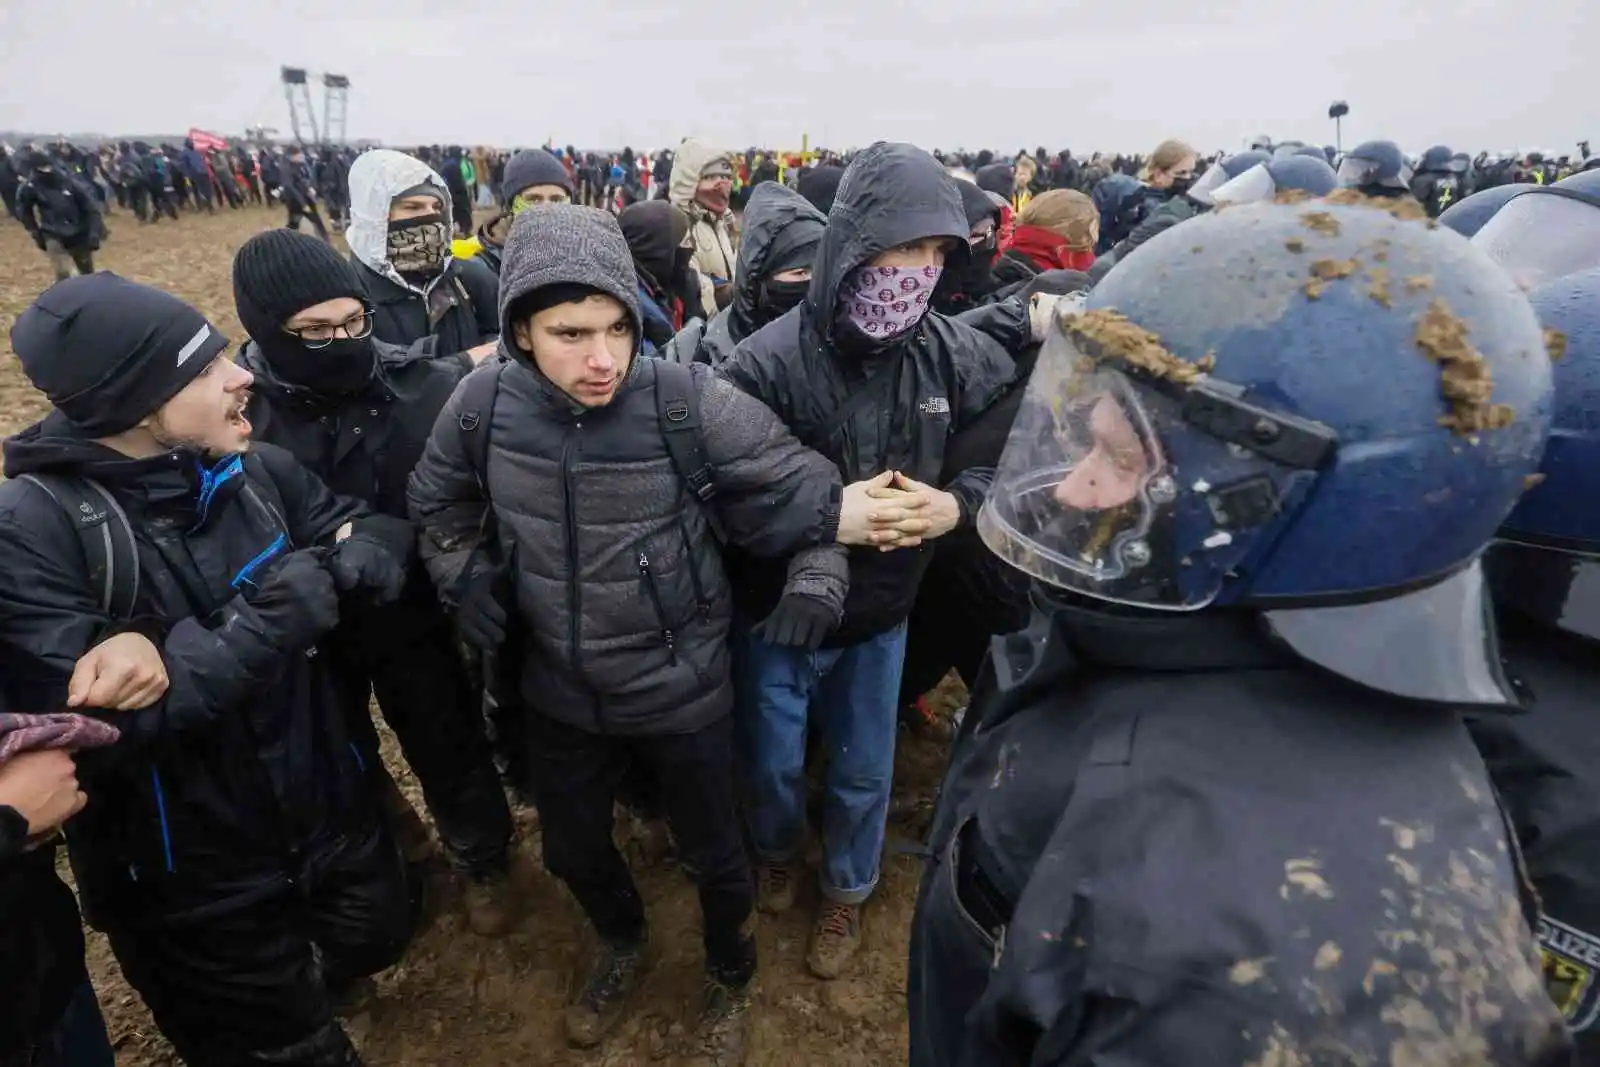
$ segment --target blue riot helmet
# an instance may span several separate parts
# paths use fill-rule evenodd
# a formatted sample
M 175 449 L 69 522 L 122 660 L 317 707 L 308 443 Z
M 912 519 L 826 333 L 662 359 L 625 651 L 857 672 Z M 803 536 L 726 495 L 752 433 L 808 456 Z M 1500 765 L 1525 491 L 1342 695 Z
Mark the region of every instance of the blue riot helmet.
M 1295 150 L 1292 155 L 1317 159 L 1327 163 L 1329 162 L 1325 155 L 1324 149 L 1316 146 L 1306 145 L 1302 145 Z
M 1530 300 L 1552 338 L 1554 409 L 1550 436 L 1540 469 L 1541 479 L 1526 492 L 1501 529 L 1501 539 L 1489 552 L 1484 563 L 1497 604 L 1578 636 L 1600 642 L 1600 428 L 1594 413 L 1600 410 L 1600 268 L 1548 281 L 1530 294 Z
M 1060 308 L 1042 348 L 976 526 L 991 551 L 1046 585 L 1127 609 L 1187 612 L 1215 606 L 1257 609 L 1271 632 L 1303 658 L 1374 689 L 1409 698 L 1503 706 L 1512 702 L 1498 670 L 1478 559 L 1537 467 L 1549 420 L 1551 377 L 1540 324 L 1527 300 L 1505 275 L 1457 234 L 1399 218 L 1381 205 L 1261 203 L 1203 215 L 1152 239 L 1094 287 L 1081 314 Z
M 1305 147 L 1303 143 L 1298 141 L 1290 140 L 1278 144 L 1273 147 L 1270 154 L 1275 157 L 1285 157 L 1294 155 Z
M 1555 183 L 1552 188 L 1576 191 L 1596 201 L 1600 201 L 1600 173 L 1596 173 L 1593 169 L 1583 169 Z
M 1550 186 L 1531 186 L 1514 195 L 1477 233 L 1471 240 L 1529 291 L 1552 279 L 1600 266 L 1600 172 L 1579 173 Z
M 1373 141 L 1364 143 L 1345 155 L 1338 168 L 1337 175 L 1341 187 L 1352 188 L 1371 194 L 1385 192 L 1409 192 L 1413 175 L 1413 169 L 1397 145 L 1390 141 Z
M 1323 153 L 1327 162 L 1331 165 L 1335 164 L 1340 154 L 1339 149 L 1333 145 L 1325 145 L 1323 148 Z
M 1096 248 L 1097 254 L 1104 254 L 1127 236 L 1142 218 L 1138 210 L 1143 204 L 1144 185 L 1132 176 L 1114 172 L 1096 183 L 1091 193 L 1091 198 L 1100 215 L 1100 237 Z
M 1449 169 L 1449 164 L 1453 154 L 1450 148 L 1444 145 L 1436 145 L 1429 148 L 1422 154 L 1419 164 L 1416 169 L 1420 171 L 1445 171 Z
M 1471 158 L 1467 153 L 1457 152 L 1452 155 L 1447 165 L 1447 169 L 1456 174 L 1469 175 L 1473 173 L 1474 169 Z
M 1447 208 L 1439 217 L 1437 222 L 1470 239 L 1511 199 L 1523 191 L 1537 188 L 1529 182 L 1494 187 L 1472 194 Z
M 1195 181 L 1186 195 L 1197 203 L 1208 206 L 1213 205 L 1212 192 L 1257 165 L 1271 158 L 1269 153 L 1258 149 L 1229 156 L 1211 165 L 1202 176 Z
M 1314 197 L 1326 196 L 1337 187 L 1336 171 L 1321 159 L 1298 155 L 1275 157 L 1252 168 L 1214 191 L 1213 196 L 1216 203 L 1234 205 L 1269 200 L 1281 193 L 1294 191 L 1307 193 Z

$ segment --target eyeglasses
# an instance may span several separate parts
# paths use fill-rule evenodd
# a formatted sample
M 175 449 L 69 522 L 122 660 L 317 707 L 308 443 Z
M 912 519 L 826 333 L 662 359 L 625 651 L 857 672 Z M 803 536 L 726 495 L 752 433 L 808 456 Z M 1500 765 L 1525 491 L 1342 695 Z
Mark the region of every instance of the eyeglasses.
M 294 336 L 306 347 L 313 350 L 325 348 L 341 336 L 351 340 L 360 340 L 370 336 L 374 327 L 374 315 L 371 309 L 364 309 L 361 313 L 341 323 L 335 324 L 316 324 L 296 329 L 287 329 L 284 331 Z

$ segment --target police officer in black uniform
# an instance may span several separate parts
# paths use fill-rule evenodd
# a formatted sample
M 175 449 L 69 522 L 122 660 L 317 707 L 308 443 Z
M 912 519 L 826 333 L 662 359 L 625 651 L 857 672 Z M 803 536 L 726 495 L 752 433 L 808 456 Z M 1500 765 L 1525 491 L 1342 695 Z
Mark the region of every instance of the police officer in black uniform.
M 915 921 L 909 981 L 912 1065 L 1105 1064 L 1132 1065 L 1569 1064 L 1571 1041 L 1544 989 L 1531 926 L 1536 913 L 1487 774 L 1458 707 L 1489 716 L 1516 702 L 1499 669 L 1478 557 L 1536 467 L 1550 416 L 1550 372 L 1537 317 L 1517 287 L 1459 237 L 1366 205 L 1259 203 L 1205 216 L 1153 241 L 1095 288 L 1082 315 L 1062 314 L 1042 351 L 977 525 L 992 550 L 1036 579 L 1030 627 L 995 642 L 942 793 Z M 1359 265 L 1351 273 L 1329 272 L 1322 261 Z
M 1546 282 L 1530 296 L 1545 326 L 1561 333 L 1561 358 L 1554 363 L 1556 398 L 1552 432 L 1541 469 L 1544 480 L 1524 496 L 1484 560 L 1495 602 L 1507 670 L 1529 710 L 1526 716 L 1486 718 L 1473 724 L 1476 739 L 1515 824 L 1527 864 L 1545 912 L 1538 927 L 1548 989 L 1572 1029 L 1583 1063 L 1600 1062 L 1600 773 L 1600 732 L 1594 728 L 1595 693 L 1600 689 L 1600 435 L 1591 413 L 1600 409 L 1600 268 Z

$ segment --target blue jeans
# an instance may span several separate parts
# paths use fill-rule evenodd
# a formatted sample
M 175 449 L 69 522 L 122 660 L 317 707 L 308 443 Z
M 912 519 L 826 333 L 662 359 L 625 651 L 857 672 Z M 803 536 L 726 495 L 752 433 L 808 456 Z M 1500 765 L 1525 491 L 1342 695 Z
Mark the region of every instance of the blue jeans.
M 827 899 L 844 904 L 864 903 L 877 884 L 893 775 L 898 696 L 907 630 L 902 626 L 847 648 L 813 651 L 772 645 L 738 626 L 733 639 L 739 696 L 737 716 L 748 798 L 751 835 L 759 858 L 766 863 L 793 862 L 802 850 L 806 820 L 805 735 L 813 718 L 825 744 L 828 761 L 824 785 L 822 893 Z

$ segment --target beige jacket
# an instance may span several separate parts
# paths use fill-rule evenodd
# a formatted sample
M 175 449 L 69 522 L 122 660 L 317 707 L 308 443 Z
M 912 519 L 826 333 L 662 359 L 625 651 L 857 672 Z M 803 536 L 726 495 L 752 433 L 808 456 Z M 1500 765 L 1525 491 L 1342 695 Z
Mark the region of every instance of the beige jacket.
M 669 201 L 687 213 L 691 221 L 690 238 L 695 249 L 693 264 L 701 279 L 702 302 L 708 314 L 715 314 L 717 309 L 714 293 L 718 278 L 724 283 L 733 282 L 737 258 L 737 241 L 734 235 L 734 218 L 731 210 L 717 217 L 693 199 L 703 169 L 715 159 L 729 155 L 691 137 L 682 143 L 675 154 L 668 194 Z

